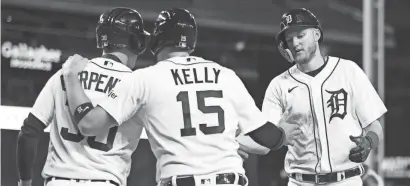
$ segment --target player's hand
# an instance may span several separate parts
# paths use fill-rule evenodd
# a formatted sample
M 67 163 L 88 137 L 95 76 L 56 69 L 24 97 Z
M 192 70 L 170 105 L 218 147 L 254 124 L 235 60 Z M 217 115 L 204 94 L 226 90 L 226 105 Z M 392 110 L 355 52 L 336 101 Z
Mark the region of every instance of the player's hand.
M 370 153 L 371 149 L 371 143 L 369 138 L 365 136 L 357 136 L 359 137 L 350 136 L 350 140 L 354 142 L 354 143 L 358 146 L 350 150 L 349 158 L 352 162 L 361 163 L 365 161 L 368 157 Z
M 300 137 L 302 133 L 298 124 L 290 123 L 282 123 L 280 127 L 281 128 L 282 128 L 285 134 L 285 140 L 283 144 L 286 145 L 294 146 L 295 144 L 296 139 L 300 138 Z
M 31 186 L 32 184 L 32 180 L 24 180 L 26 181 L 21 180 L 18 182 L 18 186 Z
M 77 76 L 85 67 L 89 60 L 87 58 L 83 58 L 81 55 L 75 54 L 74 55 L 69 57 L 63 65 L 62 68 L 62 72 L 64 76 L 67 76 L 72 75 Z
M 284 145 L 287 145 L 294 146 L 296 140 L 301 137 L 302 132 L 300 128 L 300 125 L 298 124 L 302 116 L 301 114 L 294 114 L 292 111 L 292 107 L 290 107 L 286 109 L 281 118 L 278 124 L 278 127 L 282 128 L 284 130 L 286 137 L 284 143 Z

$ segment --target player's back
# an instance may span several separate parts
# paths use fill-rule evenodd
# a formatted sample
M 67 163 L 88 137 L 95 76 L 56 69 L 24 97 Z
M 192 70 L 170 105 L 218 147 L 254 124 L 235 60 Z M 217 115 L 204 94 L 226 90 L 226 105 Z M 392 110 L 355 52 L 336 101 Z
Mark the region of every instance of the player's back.
M 147 130 L 151 146 L 157 158 L 161 179 L 176 175 L 183 175 L 219 173 L 231 172 L 244 173 L 242 166 L 242 160 L 237 152 L 239 146 L 235 139 L 237 130 L 241 122 L 236 104 L 239 99 L 245 99 L 253 104 L 252 97 L 240 98 L 245 94 L 249 95 L 242 83 L 233 71 L 214 62 L 191 56 L 192 57 L 175 57 L 158 63 L 141 71 L 144 78 L 148 79 L 144 84 L 145 101 L 143 111 L 145 116 Z
M 73 124 L 68 105 L 63 77 L 60 70 L 52 77 L 54 82 L 55 113 L 50 130 L 50 140 L 49 153 L 43 171 L 44 177 L 60 177 L 82 179 L 93 179 L 112 180 L 122 185 L 126 183 L 126 179 L 129 173 L 131 157 L 132 152 L 136 149 L 142 129 L 142 127 L 128 121 L 124 125 L 107 128 L 106 131 L 101 131 L 101 136 L 91 137 L 86 137 L 80 134 L 77 126 Z M 85 68 L 79 75 L 79 79 L 87 95 L 91 100 L 94 105 L 108 93 L 125 75 L 129 75 L 132 71 L 127 67 L 119 62 L 114 61 L 106 58 L 95 58 L 90 61 Z

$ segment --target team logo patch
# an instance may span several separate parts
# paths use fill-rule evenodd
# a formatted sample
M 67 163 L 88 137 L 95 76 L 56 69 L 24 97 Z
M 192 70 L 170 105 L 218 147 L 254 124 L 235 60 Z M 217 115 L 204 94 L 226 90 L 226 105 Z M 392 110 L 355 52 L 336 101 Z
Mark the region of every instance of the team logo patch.
M 292 17 L 291 15 L 287 15 L 283 17 L 282 16 L 282 20 L 280 24 L 280 25 L 282 29 L 287 26 L 291 23 L 292 23 Z
M 288 89 L 288 93 L 291 93 L 294 89 L 298 87 L 299 86 L 295 86 L 293 87 Z
M 287 15 L 285 18 L 286 22 L 286 25 L 290 24 L 292 21 L 292 16 L 291 15 Z
M 325 91 L 330 94 L 330 97 L 328 101 L 327 102 L 327 107 L 331 109 L 331 115 L 329 121 L 330 122 L 333 118 L 337 117 L 343 120 L 347 113 L 347 93 L 343 88 L 341 89 L 336 91 L 332 91 L 326 90 Z

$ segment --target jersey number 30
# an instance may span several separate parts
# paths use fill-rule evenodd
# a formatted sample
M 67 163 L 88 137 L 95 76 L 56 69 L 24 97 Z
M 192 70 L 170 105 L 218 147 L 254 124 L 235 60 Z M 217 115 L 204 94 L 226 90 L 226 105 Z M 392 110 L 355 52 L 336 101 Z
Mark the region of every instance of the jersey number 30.
M 96 141 L 96 136 L 91 136 L 87 137 L 87 142 L 91 148 L 98 150 L 104 151 L 106 152 L 112 149 L 114 140 L 118 129 L 118 126 L 113 126 L 115 127 L 110 128 L 107 138 L 107 143 L 103 143 L 99 142 Z M 78 143 L 84 139 L 86 137 L 82 135 L 82 134 L 78 132 L 77 134 L 70 133 L 68 130 L 68 128 L 62 127 L 60 131 L 60 135 L 66 140 Z
M 212 126 L 208 127 L 206 123 L 202 124 L 199 124 L 199 128 L 205 135 L 216 134 L 224 132 L 225 128 L 225 121 L 224 110 L 219 106 L 205 106 L 205 98 L 222 98 L 223 96 L 222 91 L 207 90 L 205 91 L 197 91 L 196 94 L 198 109 L 205 114 L 216 113 L 218 118 L 218 126 Z M 196 136 L 196 128 L 192 127 L 192 124 L 190 108 L 188 93 L 188 91 L 180 91 L 177 96 L 177 101 L 182 103 L 182 107 L 184 124 L 184 128 L 180 130 L 181 132 L 181 136 Z

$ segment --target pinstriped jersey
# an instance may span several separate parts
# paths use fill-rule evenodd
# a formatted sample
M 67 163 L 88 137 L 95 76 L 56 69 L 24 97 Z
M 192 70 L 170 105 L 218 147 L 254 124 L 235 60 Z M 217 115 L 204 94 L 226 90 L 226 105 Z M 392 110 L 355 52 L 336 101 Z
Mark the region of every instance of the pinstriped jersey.
M 269 120 L 276 124 L 283 120 L 300 125 L 303 136 L 296 140 L 296 146 L 289 146 L 289 150 L 285 158 L 285 171 L 288 173 L 304 173 L 309 174 L 335 172 L 353 168 L 359 164 L 350 161 L 348 157 L 351 149 L 357 146 L 350 140 L 349 135 L 357 136 L 362 135 L 363 129 L 388 111 L 366 75 L 357 64 L 351 61 L 334 57 L 329 57 L 325 66 L 315 77 L 310 76 L 300 71 L 295 65 L 285 72 L 273 79 L 267 89 L 264 100 L 262 110 Z
M 190 56 L 191 57 L 176 57 L 160 62 L 153 66 L 135 71 L 125 79 L 109 93 L 108 98 L 98 104 L 103 108 L 122 126 L 122 123 L 135 115 L 142 118 L 152 150 L 157 159 L 158 179 L 163 179 L 179 175 L 200 175 L 231 172 L 244 173 L 241 157 L 237 153 L 239 146 L 236 140 L 236 132 L 239 128 L 243 133 L 247 133 L 261 126 L 267 122 L 263 115 L 256 106 L 252 98 L 235 72 L 216 63 L 202 58 Z
M 31 112 L 35 116 L 46 125 L 50 127 L 50 141 L 47 159 L 42 173 L 43 177 L 60 177 L 80 179 L 95 179 L 112 180 L 122 185 L 126 185 L 126 180 L 130 170 L 131 159 L 131 155 L 137 146 L 142 129 L 141 125 L 133 123 L 137 121 L 126 121 L 123 125 L 105 129 L 99 136 L 88 137 L 82 136 L 77 127 L 72 121 L 70 112 L 68 106 L 63 77 L 60 70 L 50 78 L 36 100 Z M 118 84 L 125 75 L 130 75 L 132 71 L 124 65 L 107 58 L 95 58 L 88 63 L 83 72 L 80 73 L 79 78 L 87 95 L 91 100 L 94 105 L 100 100 L 113 88 Z

